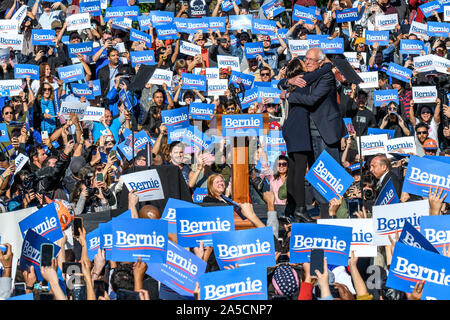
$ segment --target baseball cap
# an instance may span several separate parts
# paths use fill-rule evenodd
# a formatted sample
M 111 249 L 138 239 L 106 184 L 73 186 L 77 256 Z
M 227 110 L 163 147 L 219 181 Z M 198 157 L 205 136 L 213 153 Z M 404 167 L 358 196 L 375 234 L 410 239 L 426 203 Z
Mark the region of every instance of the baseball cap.
M 62 23 L 60 21 L 56 20 L 52 22 L 51 25 L 51 29 L 62 29 Z
M 273 121 L 269 123 L 269 126 L 270 130 L 280 130 L 281 128 L 279 123 L 275 121 Z
M 423 106 L 421 109 L 420 114 L 426 113 L 430 113 L 433 111 L 427 106 Z
M 423 149 L 425 149 L 436 150 L 438 147 L 436 141 L 433 139 L 430 138 L 426 140 L 425 141 L 423 145 Z
M 365 44 L 365 38 L 361 37 L 358 38 L 357 37 L 354 44 L 356 45 L 361 44 L 359 43 Z

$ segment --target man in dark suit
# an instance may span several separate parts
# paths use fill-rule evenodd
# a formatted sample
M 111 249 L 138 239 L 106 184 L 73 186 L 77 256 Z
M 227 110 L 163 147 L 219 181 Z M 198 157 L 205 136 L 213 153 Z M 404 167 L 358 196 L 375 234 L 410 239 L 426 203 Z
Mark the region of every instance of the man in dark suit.
M 117 75 L 131 75 L 131 69 L 129 65 L 125 65 L 120 62 L 119 54 L 117 49 L 113 48 L 109 49 L 107 55 L 109 63 L 98 71 L 98 77 L 100 81 L 101 91 L 103 99 L 106 99 L 106 96 L 110 90 L 114 86 L 114 82 Z
M 372 159 L 370 163 L 370 171 L 374 177 L 378 180 L 376 188 L 377 195 L 388 182 L 391 178 L 395 191 L 400 199 L 401 194 L 402 185 L 400 180 L 396 174 L 391 171 L 391 165 L 389 160 L 385 154 L 379 154 Z
M 325 150 L 340 164 L 340 141 L 347 133 L 344 121 L 341 116 L 337 100 L 337 92 L 335 74 L 330 70 L 318 78 L 305 84 L 309 91 L 299 90 L 295 90 L 288 95 L 288 100 L 289 104 L 298 104 L 306 107 L 309 112 L 310 118 L 310 133 L 313 152 L 313 156 L 308 160 L 310 168 L 319 155 Z M 320 48 L 312 48 L 307 51 L 304 61 L 307 73 L 311 73 L 321 69 L 326 61 L 326 56 Z M 314 197 L 320 204 L 321 217 L 324 218 L 328 216 L 328 201 L 314 188 L 313 193 Z M 310 220 L 308 212 L 294 213 L 294 214 L 304 218 L 303 220 Z M 300 80 L 295 78 L 288 81 L 290 84 L 297 85 Z

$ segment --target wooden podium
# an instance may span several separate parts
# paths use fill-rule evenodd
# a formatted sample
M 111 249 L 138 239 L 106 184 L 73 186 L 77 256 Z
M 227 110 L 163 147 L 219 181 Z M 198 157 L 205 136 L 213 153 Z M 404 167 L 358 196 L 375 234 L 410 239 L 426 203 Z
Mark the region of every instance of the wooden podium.
M 233 140 L 233 163 L 231 164 L 232 172 L 232 199 L 238 203 L 250 203 L 249 186 L 249 152 L 248 148 L 249 142 L 248 137 L 245 137 L 244 144 L 238 145 L 238 139 L 243 137 L 231 137 Z M 238 230 L 249 229 L 255 226 L 247 220 L 242 220 L 235 212 L 235 229 Z M 222 135 L 222 114 L 216 114 L 215 117 L 216 130 L 217 130 L 216 134 L 220 136 Z M 268 113 L 263 113 L 263 133 L 267 136 L 269 129 L 269 118 Z M 234 116 L 238 118 L 239 114 Z

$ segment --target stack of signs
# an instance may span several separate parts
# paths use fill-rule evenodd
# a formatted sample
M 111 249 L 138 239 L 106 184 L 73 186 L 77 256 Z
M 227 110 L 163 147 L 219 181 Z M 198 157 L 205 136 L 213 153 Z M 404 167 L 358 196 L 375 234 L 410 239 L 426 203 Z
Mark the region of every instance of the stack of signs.
M 350 248 L 350 252 L 354 251 L 356 257 L 375 257 L 377 254 L 377 246 L 373 245 L 373 230 L 372 219 L 318 219 L 317 222 L 318 224 L 339 226 L 352 228 L 352 238 Z
M 444 201 L 448 203 L 450 200 L 448 195 L 450 187 L 450 170 L 448 165 L 442 165 L 442 161 L 433 160 L 415 156 L 411 156 L 408 165 L 403 185 L 402 191 L 412 194 L 424 197 L 428 197 L 430 187 L 434 188 L 438 187 L 443 188 L 443 192 L 442 196 L 447 195 Z
M 146 273 L 163 284 L 167 286 L 179 294 L 184 296 L 193 297 L 195 289 L 196 283 L 200 281 L 200 277 L 205 273 L 206 267 L 206 262 L 205 262 L 184 248 L 168 240 L 167 249 L 166 263 L 149 263 Z
M 266 267 L 274 266 L 276 264 L 275 259 L 275 253 L 273 231 L 273 227 L 266 227 L 262 228 L 257 228 L 246 230 L 227 232 L 223 232 L 213 235 L 214 252 L 220 269 L 238 264 L 239 266 L 256 265 Z
M 213 235 L 217 233 L 229 231 L 234 231 L 234 212 L 232 206 L 220 206 L 216 207 L 181 208 L 176 209 L 177 231 L 177 243 L 183 247 L 197 247 L 200 245 L 200 241 L 203 241 L 204 246 L 212 246 Z
M 324 257 L 327 258 L 327 263 L 331 265 L 338 265 L 347 266 L 350 253 L 350 248 L 352 241 L 352 227 L 320 224 L 296 223 L 292 224 L 290 243 L 290 263 L 302 263 L 311 261 L 309 256 L 311 249 L 324 249 Z
M 149 170 L 141 171 L 123 175 L 122 178 L 129 191 L 136 190 L 136 194 L 139 198 L 139 201 L 142 202 L 155 200 L 164 199 L 164 194 L 161 181 L 158 173 L 156 169 L 151 169 Z
M 247 266 L 234 269 L 205 273 L 200 278 L 200 300 L 267 300 L 267 273 L 266 268 L 262 268 L 258 266 Z
M 429 215 L 429 207 L 428 200 L 419 200 L 421 201 L 416 201 L 392 204 L 388 205 L 373 206 L 373 215 L 372 219 L 373 225 L 374 245 L 381 246 L 390 245 L 389 235 L 394 239 L 397 231 L 401 232 L 405 221 L 407 221 L 415 228 L 420 228 L 420 217 Z
M 305 178 L 315 189 L 329 201 L 330 201 L 334 198 L 338 198 L 344 194 L 348 188 L 353 182 L 353 177 L 334 159 L 324 150 L 321 155 L 317 159 L 306 175 Z

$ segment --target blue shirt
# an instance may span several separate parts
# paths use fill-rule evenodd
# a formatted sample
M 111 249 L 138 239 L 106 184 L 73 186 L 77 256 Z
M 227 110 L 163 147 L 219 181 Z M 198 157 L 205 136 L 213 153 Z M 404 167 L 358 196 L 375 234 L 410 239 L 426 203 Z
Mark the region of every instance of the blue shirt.
M 94 122 L 93 131 L 92 131 L 94 142 L 95 144 L 101 135 L 109 135 L 108 131 L 102 123 L 98 122 Z M 121 126 L 121 124 L 118 117 L 114 119 L 113 120 L 109 128 L 114 137 L 115 141 L 118 142 L 119 140 L 119 130 Z

